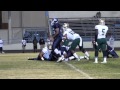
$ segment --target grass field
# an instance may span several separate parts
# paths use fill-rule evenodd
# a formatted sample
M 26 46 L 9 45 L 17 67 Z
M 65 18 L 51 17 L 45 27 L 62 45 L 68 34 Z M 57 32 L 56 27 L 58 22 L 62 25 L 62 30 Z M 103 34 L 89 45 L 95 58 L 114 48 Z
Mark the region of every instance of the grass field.
M 94 64 L 94 52 L 90 51 L 89 54 L 90 52 L 91 59 L 88 61 L 84 59 L 80 61 L 73 61 L 57 63 L 53 61 L 37 61 L 27 60 L 27 57 L 36 57 L 37 55 L 37 53 L 22 53 L 10 54 L 4 53 L 6 54 L 0 54 L 0 79 L 120 79 L 120 58 L 117 59 L 111 58 L 108 59 L 108 63 L 107 64 L 103 64 L 99 63 L 102 62 L 102 53 L 99 54 L 99 62 L 98 64 Z M 78 54 L 80 55 L 84 55 L 83 54 L 79 52 Z M 120 55 L 120 52 L 117 51 L 118 55 Z

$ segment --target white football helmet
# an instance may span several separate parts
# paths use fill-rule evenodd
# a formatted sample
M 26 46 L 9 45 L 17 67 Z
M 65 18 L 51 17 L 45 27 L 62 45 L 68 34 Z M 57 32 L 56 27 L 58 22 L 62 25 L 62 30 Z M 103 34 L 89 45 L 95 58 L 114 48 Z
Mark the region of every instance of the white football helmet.
M 99 24 L 101 25 L 105 25 L 105 20 L 101 19 L 99 19 Z
M 64 23 L 63 26 L 63 28 L 69 28 L 69 24 L 68 23 Z
M 67 30 L 68 27 L 69 29 L 69 24 L 68 23 L 64 23 L 63 26 L 63 32 Z

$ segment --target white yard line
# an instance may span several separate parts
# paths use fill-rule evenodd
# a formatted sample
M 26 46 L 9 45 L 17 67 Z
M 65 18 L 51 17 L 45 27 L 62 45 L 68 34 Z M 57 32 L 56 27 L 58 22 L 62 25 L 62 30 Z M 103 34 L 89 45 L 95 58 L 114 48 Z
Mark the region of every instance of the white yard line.
M 76 67 L 69 63 L 65 62 L 64 63 L 72 68 L 76 71 L 82 74 L 89 79 L 94 79 L 91 77 L 86 73 L 81 70 L 76 68 Z

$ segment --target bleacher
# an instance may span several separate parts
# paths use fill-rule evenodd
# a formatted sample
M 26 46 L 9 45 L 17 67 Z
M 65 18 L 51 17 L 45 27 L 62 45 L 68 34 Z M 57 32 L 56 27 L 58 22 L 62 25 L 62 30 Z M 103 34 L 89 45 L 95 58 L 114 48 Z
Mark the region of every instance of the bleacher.
M 91 48 L 92 48 L 91 41 L 94 37 L 95 32 L 94 29 L 95 25 L 99 24 L 98 23 L 98 20 L 93 18 L 88 18 L 72 19 L 67 19 L 61 18 L 63 19 L 59 19 L 59 21 L 63 26 L 63 23 L 69 23 L 71 28 L 77 33 L 79 33 L 81 37 L 82 37 L 85 42 L 84 43 L 84 47 L 88 49 Z M 120 38 L 120 18 L 105 18 L 106 22 L 106 24 L 109 28 L 108 34 L 110 34 L 114 35 L 115 39 L 115 48 L 118 48 L 115 50 L 120 50 L 119 46 L 120 40 L 119 42 Z M 12 50 L 13 52 L 13 50 L 20 51 L 22 49 L 21 45 L 21 41 L 20 39 L 15 42 L 20 42 L 16 44 L 11 44 L 7 45 L 7 43 L 4 47 L 5 52 L 8 52 Z M 26 49 L 28 50 L 32 50 L 33 48 L 33 47 L 32 43 L 28 43 Z M 109 40 L 109 37 L 108 38 Z

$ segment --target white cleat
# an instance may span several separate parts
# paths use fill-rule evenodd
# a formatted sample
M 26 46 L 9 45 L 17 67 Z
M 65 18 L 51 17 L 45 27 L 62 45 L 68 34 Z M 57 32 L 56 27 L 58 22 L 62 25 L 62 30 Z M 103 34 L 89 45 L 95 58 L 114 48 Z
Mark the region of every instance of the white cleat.
M 68 58 L 63 61 L 68 62 Z
M 100 62 L 103 63 L 107 63 L 107 61 L 102 61 L 104 62 Z
M 27 59 L 30 59 L 28 56 Z
M 92 62 L 95 63 L 99 63 L 97 62 Z
M 88 60 L 89 60 L 89 57 L 85 56 L 83 57 Z
M 68 60 L 71 60 L 76 59 L 74 58 L 76 57 L 72 56 L 68 58 L 70 59 Z
M 57 62 L 61 62 L 63 59 L 63 57 L 59 57 L 57 61 Z
M 78 58 L 77 61 L 80 61 L 80 58 Z

